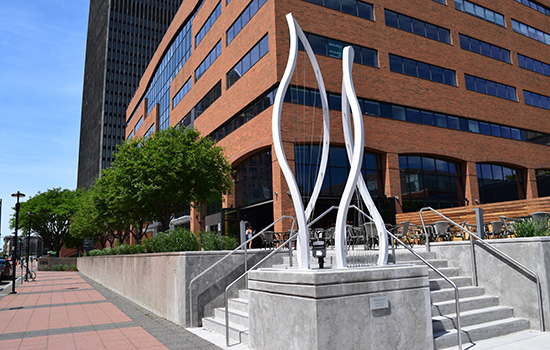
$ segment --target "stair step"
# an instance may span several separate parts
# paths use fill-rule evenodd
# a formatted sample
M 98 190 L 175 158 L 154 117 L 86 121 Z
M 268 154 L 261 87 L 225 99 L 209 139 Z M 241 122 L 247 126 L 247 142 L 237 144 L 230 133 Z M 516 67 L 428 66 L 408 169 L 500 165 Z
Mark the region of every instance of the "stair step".
M 239 290 L 239 299 L 244 299 L 247 303 L 249 299 L 249 290 L 247 289 L 243 289 Z
M 474 297 L 468 298 L 463 298 L 459 299 L 460 307 L 460 311 L 463 312 L 471 310 L 485 308 L 494 306 L 498 306 L 499 302 L 498 297 L 494 296 L 488 296 L 485 295 L 481 296 Z M 454 314 L 456 313 L 455 299 L 448 301 L 440 302 L 436 303 L 432 303 L 432 316 L 440 316 Z
M 502 319 L 512 318 L 514 315 L 514 311 L 512 307 L 502 306 L 491 307 L 461 312 L 461 326 L 463 327 L 490 322 Z M 432 317 L 432 324 L 434 333 L 456 329 L 457 325 L 456 318 L 456 314 L 450 314 L 448 315 Z
M 228 301 L 228 305 L 230 310 L 236 310 L 244 313 L 248 313 L 248 300 L 240 298 L 237 298 L 233 299 L 229 299 Z
M 238 342 L 247 346 L 249 342 L 249 331 L 248 327 L 244 327 L 230 322 L 229 331 L 229 338 L 234 341 Z M 206 317 L 202 319 L 203 328 L 207 329 L 211 331 L 225 336 L 226 332 L 224 320 L 214 317 Z
M 439 269 L 439 268 L 443 268 L 448 267 L 448 261 L 445 259 L 427 259 L 428 262 L 435 267 Z M 422 261 L 418 259 L 410 260 L 409 259 L 400 261 L 402 260 L 397 259 L 397 264 L 408 264 L 426 266 L 426 264 Z
M 431 291 L 452 288 L 451 284 L 448 283 L 445 279 L 441 278 L 436 278 L 438 279 L 430 279 L 429 283 L 430 285 L 430 289 Z M 471 279 L 470 277 L 462 276 L 453 276 L 448 278 L 455 283 L 457 287 L 471 286 Z
M 400 263 L 406 260 L 410 261 L 414 261 L 414 260 L 418 261 L 418 258 L 407 250 L 402 249 L 404 250 L 398 249 L 400 250 L 396 250 L 396 261 Z M 437 259 L 437 253 L 433 252 L 428 252 L 423 249 L 421 250 L 415 250 L 415 253 L 419 254 L 421 257 L 427 260 L 432 260 Z M 389 253 L 389 257 L 391 260 L 392 256 L 392 252 L 390 247 Z
M 446 276 L 449 277 L 454 277 L 459 276 L 460 271 L 459 268 L 453 267 L 443 267 L 437 269 Z M 428 275 L 429 279 L 438 279 L 441 277 L 433 269 L 429 268 L 428 271 Z
M 529 320 L 520 318 L 508 318 L 502 320 L 494 321 L 470 326 L 462 327 L 462 340 L 463 344 L 470 343 L 481 340 L 506 335 L 525 330 L 529 328 Z M 454 328 L 453 330 L 443 331 L 438 333 L 434 332 L 434 349 L 441 349 L 457 345 L 458 343 L 457 331 Z
M 234 309 L 229 309 L 228 312 L 229 317 L 230 325 L 235 324 L 247 328 L 249 327 L 249 321 L 248 312 L 244 312 L 238 311 Z M 222 321 L 222 323 L 225 319 L 225 308 L 216 308 L 214 311 L 214 317 Z
M 435 290 L 431 291 L 430 294 L 432 303 L 436 303 L 446 301 L 455 301 L 455 292 L 454 288 L 444 288 L 446 289 Z M 459 287 L 459 298 L 467 298 L 472 297 L 481 296 L 485 294 L 485 287 L 468 286 Z

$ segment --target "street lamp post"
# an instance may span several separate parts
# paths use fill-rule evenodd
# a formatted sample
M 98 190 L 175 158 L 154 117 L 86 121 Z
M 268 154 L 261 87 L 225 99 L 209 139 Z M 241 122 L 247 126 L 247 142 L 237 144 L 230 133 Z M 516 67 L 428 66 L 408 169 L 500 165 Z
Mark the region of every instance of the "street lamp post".
M 12 288 L 12 294 L 16 294 L 15 288 L 16 278 L 16 272 L 17 254 L 18 232 L 18 226 L 19 212 L 20 206 L 19 199 L 25 197 L 25 194 L 24 194 L 19 191 L 18 191 L 10 196 L 15 197 L 16 197 L 16 207 L 15 205 L 16 213 L 15 229 L 14 248 L 13 265 Z
M 26 214 L 28 215 L 29 221 L 29 226 L 27 235 L 26 250 L 26 267 L 25 282 L 28 282 L 29 268 L 30 245 L 31 231 L 31 220 L 35 213 L 31 212 L 27 212 Z

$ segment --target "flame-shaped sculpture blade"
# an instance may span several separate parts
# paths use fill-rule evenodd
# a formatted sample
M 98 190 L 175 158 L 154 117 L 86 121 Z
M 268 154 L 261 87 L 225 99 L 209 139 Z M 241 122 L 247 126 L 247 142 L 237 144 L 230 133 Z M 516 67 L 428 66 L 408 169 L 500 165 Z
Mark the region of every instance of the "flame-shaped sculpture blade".
M 346 219 L 351 199 L 355 188 L 358 188 L 361 196 L 375 224 L 378 233 L 379 241 L 379 246 L 378 265 L 384 265 L 387 263 L 388 251 L 388 242 L 384 222 L 369 193 L 361 172 L 361 164 L 363 159 L 364 141 L 364 133 L 361 109 L 355 93 L 352 77 L 352 69 L 354 54 L 353 47 L 344 47 L 343 56 L 342 108 L 342 114 L 345 144 L 348 157 L 351 167 L 350 173 L 339 206 L 336 223 L 335 237 L 336 259 L 337 267 L 342 268 L 347 266 L 345 255 L 346 223 Z M 354 136 L 352 134 L 350 115 L 350 107 L 353 118 Z
M 309 268 L 309 235 L 307 223 L 313 212 L 316 201 L 319 195 L 326 171 L 328 160 L 330 133 L 329 112 L 327 95 L 319 67 L 312 49 L 305 35 L 290 12 L 286 17 L 289 28 L 290 38 L 290 48 L 288 62 L 275 98 L 273 106 L 272 129 L 274 150 L 282 172 L 288 185 L 295 211 L 299 230 L 297 246 L 298 267 L 303 268 Z M 311 197 L 305 210 L 303 204 L 301 195 L 295 178 L 287 160 L 283 147 L 281 131 L 281 117 L 283 101 L 289 86 L 296 65 L 298 50 L 298 39 L 302 42 L 314 71 L 320 94 L 323 113 L 323 137 L 321 159 L 319 170 Z

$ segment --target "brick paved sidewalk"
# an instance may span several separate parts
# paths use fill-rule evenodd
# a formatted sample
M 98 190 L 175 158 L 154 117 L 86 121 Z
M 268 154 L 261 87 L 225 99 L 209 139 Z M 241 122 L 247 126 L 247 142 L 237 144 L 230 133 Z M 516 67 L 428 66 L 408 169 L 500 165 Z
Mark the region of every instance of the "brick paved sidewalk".
M 178 326 L 155 315 L 151 315 L 144 309 L 75 272 L 54 272 L 38 271 L 36 281 L 16 286 L 17 294 L 4 296 L 0 301 L 0 349 L 139 349 L 218 349 L 218 348 Z

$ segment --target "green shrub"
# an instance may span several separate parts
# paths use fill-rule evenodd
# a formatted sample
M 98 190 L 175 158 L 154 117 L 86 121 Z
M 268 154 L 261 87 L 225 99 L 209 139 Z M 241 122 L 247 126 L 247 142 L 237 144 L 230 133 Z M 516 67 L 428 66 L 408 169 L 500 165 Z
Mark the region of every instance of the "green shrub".
M 202 232 L 200 235 L 201 244 L 201 248 L 206 251 L 223 250 L 232 250 L 236 248 L 238 244 L 234 237 L 225 236 L 221 236 L 215 233 L 209 232 Z
M 103 249 L 103 255 L 115 255 L 116 253 L 116 252 L 115 248 L 111 247 L 107 247 Z
M 143 253 L 145 248 L 141 245 L 133 245 L 123 244 L 113 249 L 114 250 L 116 255 L 129 254 L 136 254 Z
M 103 251 L 98 249 L 93 249 L 95 250 L 92 250 L 86 253 L 86 256 L 99 256 L 104 255 Z
M 160 233 L 156 236 L 145 240 L 142 242 L 145 252 L 151 253 L 156 252 L 166 252 L 189 251 L 195 251 L 199 250 L 199 242 L 196 236 L 191 231 L 179 228 L 165 233 Z
M 74 264 L 72 264 L 71 267 L 71 271 L 77 271 L 76 265 Z
M 514 233 L 516 237 L 524 237 L 545 236 L 549 236 L 549 224 L 548 220 L 537 220 L 535 221 L 529 218 L 530 219 L 520 220 L 515 222 L 514 227 Z

